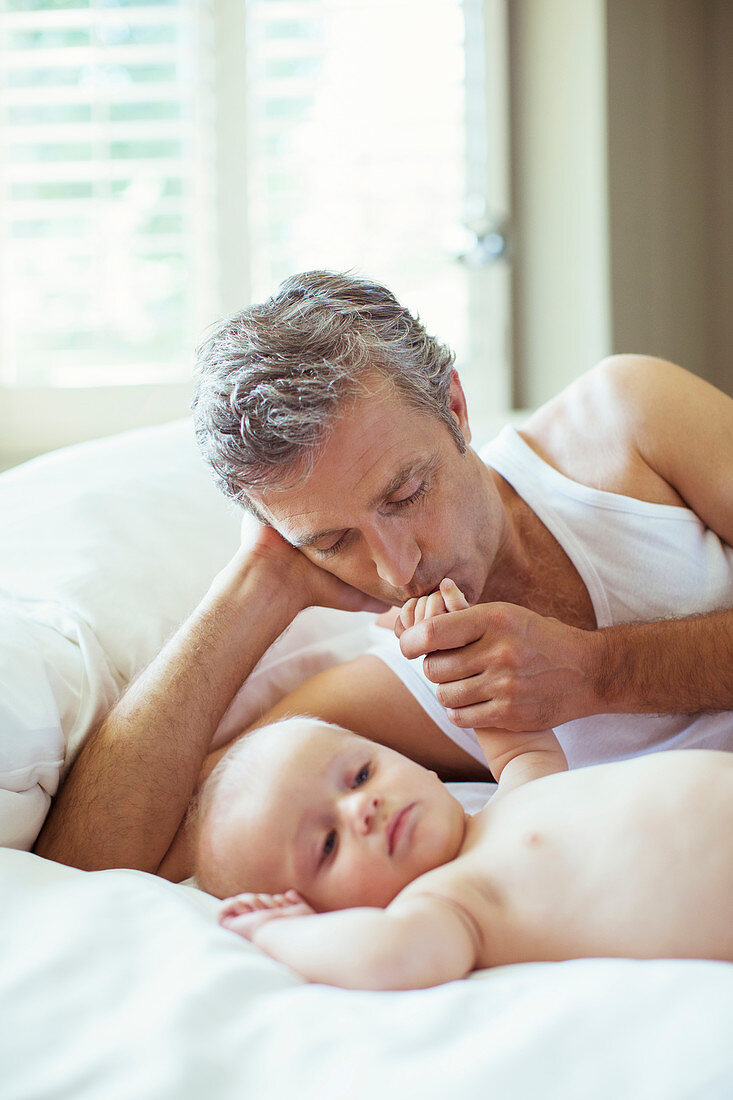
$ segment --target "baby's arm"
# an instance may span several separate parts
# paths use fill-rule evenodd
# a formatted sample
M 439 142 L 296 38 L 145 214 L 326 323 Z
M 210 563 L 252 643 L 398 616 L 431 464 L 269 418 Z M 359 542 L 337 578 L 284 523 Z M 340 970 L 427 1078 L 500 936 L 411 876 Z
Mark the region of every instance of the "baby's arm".
M 499 791 L 503 793 L 536 778 L 557 772 L 567 770 L 567 761 L 553 730 L 549 729 L 538 733 L 520 734 L 496 728 L 477 728 L 475 732 L 493 776 L 499 783 Z M 399 638 L 403 631 L 414 624 L 441 614 L 457 612 L 470 607 L 462 593 L 451 579 L 441 581 L 440 591 L 406 602 L 395 623 L 395 632 Z
M 218 917 L 223 926 L 242 935 L 270 955 L 310 981 L 357 989 L 389 990 L 425 988 L 463 977 L 476 967 L 479 947 L 476 923 L 462 906 L 441 895 L 414 893 L 396 898 L 387 909 L 361 907 L 316 914 L 294 890 L 282 895 L 241 895 L 226 901 Z

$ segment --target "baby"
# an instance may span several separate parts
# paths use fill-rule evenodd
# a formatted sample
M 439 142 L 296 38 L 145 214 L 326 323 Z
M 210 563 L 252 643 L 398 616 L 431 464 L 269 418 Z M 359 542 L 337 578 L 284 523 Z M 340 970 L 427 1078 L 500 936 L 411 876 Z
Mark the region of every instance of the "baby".
M 487 807 L 469 817 L 435 774 L 392 750 L 345 730 L 310 718 L 294 718 L 255 731 L 235 743 L 209 779 L 201 798 L 197 845 L 198 884 L 221 897 L 230 894 L 220 913 L 221 923 L 310 980 L 354 988 L 387 989 L 421 988 L 460 978 L 479 968 L 515 962 L 592 956 L 733 958 L 733 755 L 712 751 L 670 752 L 568 772 L 552 731 L 530 737 L 515 755 L 506 746 L 513 736 L 497 731 L 476 731 L 500 786 Z M 435 612 L 435 600 L 408 608 L 407 617 Z M 441 586 L 445 609 L 460 596 Z

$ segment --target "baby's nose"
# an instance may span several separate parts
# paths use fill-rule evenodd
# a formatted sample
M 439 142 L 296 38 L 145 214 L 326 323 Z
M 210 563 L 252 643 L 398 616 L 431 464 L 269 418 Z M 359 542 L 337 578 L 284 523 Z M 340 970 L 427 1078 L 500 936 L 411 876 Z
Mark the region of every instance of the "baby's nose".
M 352 797 L 350 807 L 351 815 L 354 826 L 360 834 L 365 835 L 372 831 L 376 821 L 380 804 L 378 796 L 364 792 L 356 792 Z

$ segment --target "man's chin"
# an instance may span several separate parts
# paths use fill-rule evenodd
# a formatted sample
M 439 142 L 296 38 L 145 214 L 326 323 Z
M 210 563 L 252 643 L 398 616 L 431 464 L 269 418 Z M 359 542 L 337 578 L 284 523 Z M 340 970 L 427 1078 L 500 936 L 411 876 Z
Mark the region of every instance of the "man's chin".
M 476 585 L 471 581 L 462 577 L 458 571 L 446 571 L 445 578 L 450 578 L 463 594 L 469 605 L 472 605 L 478 601 L 478 596 L 476 590 Z M 427 588 L 420 592 L 420 595 L 427 595 L 433 592 L 439 591 L 440 584 L 444 577 L 441 577 L 439 581 L 431 588 Z
M 370 593 L 375 599 L 382 600 L 391 607 L 402 607 L 409 599 L 422 597 L 439 591 L 441 581 L 446 577 L 452 579 L 464 595 L 468 603 L 472 605 L 478 600 L 475 583 L 463 578 L 458 571 L 448 571 L 434 580 L 415 583 L 402 590 L 383 591 Z

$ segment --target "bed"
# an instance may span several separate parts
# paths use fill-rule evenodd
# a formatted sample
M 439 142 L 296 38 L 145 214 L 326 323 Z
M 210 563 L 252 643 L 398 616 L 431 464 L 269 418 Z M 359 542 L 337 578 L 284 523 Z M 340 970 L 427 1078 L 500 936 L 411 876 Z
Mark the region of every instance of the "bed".
M 242 515 L 215 491 L 196 451 L 188 420 L 68 448 L 0 475 L 0 932 L 0 1097 L 15 1100 L 74 1097 L 133 1098 L 351 1097 L 374 1096 L 545 1098 L 725 1098 L 733 1096 L 733 965 L 692 961 L 587 960 L 496 968 L 434 989 L 400 993 L 355 992 L 308 984 L 216 923 L 217 901 L 190 884 L 174 884 L 132 869 L 87 873 L 44 860 L 30 852 L 53 796 L 91 727 L 196 603 L 238 542 Z M 310 674 L 366 650 L 374 630 L 372 617 L 310 608 L 272 647 L 233 702 L 215 737 L 217 745 Z M 468 808 L 478 808 L 491 789 L 476 784 L 453 786 Z

